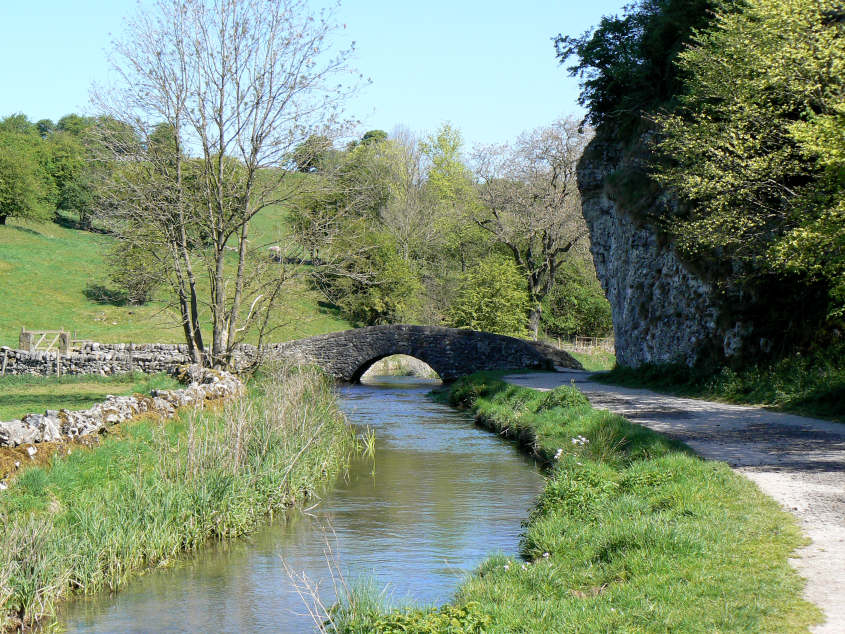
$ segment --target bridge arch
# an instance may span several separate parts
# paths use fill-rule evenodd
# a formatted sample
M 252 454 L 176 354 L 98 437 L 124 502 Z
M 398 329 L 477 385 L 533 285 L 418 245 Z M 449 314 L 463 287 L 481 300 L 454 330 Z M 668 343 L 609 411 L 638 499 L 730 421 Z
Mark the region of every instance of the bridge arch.
M 552 369 L 556 367 L 581 368 L 580 364 L 567 353 L 543 344 L 486 332 L 429 326 L 390 325 L 365 327 L 278 344 L 271 349 L 270 356 L 314 363 L 322 367 L 329 375 L 346 382 L 358 382 L 366 370 L 377 361 L 391 355 L 402 354 L 417 358 L 429 365 L 445 381 L 451 381 L 463 375 L 482 370 L 535 369 Z

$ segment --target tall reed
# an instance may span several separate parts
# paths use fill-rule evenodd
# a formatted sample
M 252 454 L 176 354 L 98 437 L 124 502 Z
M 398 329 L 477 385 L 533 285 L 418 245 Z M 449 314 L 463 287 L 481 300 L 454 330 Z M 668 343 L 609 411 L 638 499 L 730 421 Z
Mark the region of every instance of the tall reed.
M 343 469 L 354 446 L 354 435 L 336 404 L 330 381 L 315 369 L 285 366 L 266 368 L 250 382 L 248 395 L 216 410 L 191 410 L 169 423 L 148 420 L 127 425 L 120 438 L 108 436 L 99 448 L 57 459 L 48 469 L 34 467 L 24 472 L 0 499 L 0 628 L 27 626 L 54 615 L 57 603 L 72 594 L 121 589 L 141 569 L 163 565 L 213 539 L 237 537 L 256 530 L 269 516 L 308 498 L 327 480 Z

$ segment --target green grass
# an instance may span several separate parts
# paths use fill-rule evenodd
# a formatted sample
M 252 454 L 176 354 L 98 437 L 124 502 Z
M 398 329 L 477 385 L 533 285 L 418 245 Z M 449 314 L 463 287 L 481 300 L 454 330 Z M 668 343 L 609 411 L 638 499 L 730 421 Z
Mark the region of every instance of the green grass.
M 49 468 L 31 467 L 20 474 L 0 499 L 0 630 L 51 617 L 58 602 L 74 595 L 118 590 L 141 571 L 153 566 L 166 566 L 184 553 L 200 547 L 210 539 L 232 538 L 252 532 L 271 514 L 302 501 L 342 469 L 353 446 L 353 434 L 336 405 L 329 380 L 312 370 L 288 371 L 278 370 L 252 381 L 248 396 L 228 403 L 222 411 L 184 412 L 173 422 L 145 420 L 123 426 L 121 437 L 105 436 L 101 446 L 89 451 L 75 450 L 70 456 L 56 456 Z
M 143 306 L 118 306 L 91 300 L 85 293 L 93 286 L 112 288 L 105 256 L 114 239 L 107 235 L 83 231 L 51 222 L 38 223 L 9 219 L 7 225 L 0 227 L 0 326 L 0 345 L 17 346 L 20 329 L 24 326 L 31 330 L 56 330 L 61 328 L 76 333 L 77 338 L 106 342 L 182 342 L 183 336 L 174 312 L 160 299 Z M 274 314 L 274 323 L 280 327 L 271 335 L 274 342 L 340 330 L 351 327 L 332 307 L 321 304 L 319 296 L 299 283 L 289 293 Z M 255 244 L 272 241 L 274 236 L 284 235 L 282 216 L 278 209 L 271 208 L 264 211 L 255 221 Z
M 591 372 L 605 371 L 613 369 L 616 365 L 616 358 L 614 353 L 606 352 L 599 350 L 591 352 L 577 352 L 570 349 L 565 350 L 582 364 L 584 369 Z
M 449 632 L 801 632 L 820 619 L 820 611 L 801 598 L 803 583 L 787 559 L 805 541 L 794 519 L 773 501 L 723 463 L 700 460 L 681 444 L 608 412 L 593 409 L 579 392 L 568 385 L 546 393 L 507 384 L 483 372 L 455 382 L 445 396 L 451 404 L 473 409 L 480 425 L 517 441 L 550 467 L 545 489 L 525 525 L 520 558 L 493 556 L 459 588 L 452 608 L 466 612 Z M 427 625 L 439 618 L 436 610 L 385 611 L 354 602 L 337 608 L 338 632 L 440 632 Z
M 148 393 L 153 389 L 166 389 L 178 386 L 178 382 L 165 374 L 149 375 L 138 372 L 130 374 L 115 375 L 106 377 L 95 375 L 52 377 L 20 376 L 9 376 L 0 378 L 0 421 L 7 421 L 19 418 L 28 413 L 42 413 L 46 410 L 71 409 L 85 409 L 96 403 L 103 401 L 107 395 L 123 395 L 137 393 Z
M 689 368 L 683 365 L 645 365 L 635 369 L 623 367 L 614 368 L 611 372 L 593 377 L 596 381 L 629 387 L 642 387 L 675 394 L 729 402 L 761 405 L 788 412 L 831 419 L 845 422 L 845 346 L 839 346 L 809 357 L 795 356 L 773 363 L 754 366 L 737 371 L 725 368 L 717 372 L 707 372 Z

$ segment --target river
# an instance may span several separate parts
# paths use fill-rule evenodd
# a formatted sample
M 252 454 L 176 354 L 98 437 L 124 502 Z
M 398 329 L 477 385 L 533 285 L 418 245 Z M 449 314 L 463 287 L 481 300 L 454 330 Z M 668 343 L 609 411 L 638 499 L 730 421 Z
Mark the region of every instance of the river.
M 318 506 L 306 512 L 294 511 L 247 539 L 210 546 L 171 569 L 150 572 L 116 595 L 91 597 L 70 603 L 61 618 L 68 632 L 307 632 L 316 629 L 287 571 L 303 574 L 319 585 L 321 600 L 328 606 L 334 601 L 333 582 L 326 559 L 327 546 L 347 582 L 362 580 L 382 590 L 393 604 L 438 604 L 450 600 L 463 577 L 493 552 L 516 554 L 522 525 L 544 484 L 537 466 L 511 444 L 474 426 L 471 415 L 434 402 L 426 396 L 434 381 L 407 377 L 373 377 L 366 384 L 340 388 L 340 405 L 356 428 L 375 430 L 375 458 L 355 458 L 347 474 L 324 492 Z

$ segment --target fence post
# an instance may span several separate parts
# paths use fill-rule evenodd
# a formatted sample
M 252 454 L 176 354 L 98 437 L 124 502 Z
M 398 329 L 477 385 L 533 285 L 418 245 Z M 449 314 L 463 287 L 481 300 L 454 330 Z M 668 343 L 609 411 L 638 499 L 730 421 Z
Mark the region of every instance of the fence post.
M 134 346 L 132 342 L 130 342 L 129 345 L 129 373 L 135 372 L 134 371 L 134 359 L 133 361 Z
M 70 334 L 62 330 L 59 337 L 59 349 L 61 353 L 66 355 L 70 352 L 71 341 Z
M 31 350 L 33 339 L 33 333 L 26 331 L 23 326 L 19 338 L 19 348 L 29 353 Z
M 0 370 L 0 376 L 5 376 L 6 369 L 7 365 L 7 359 L 8 351 L 4 350 L 2 366 L 2 370 Z
M 61 365 L 61 357 L 62 353 L 61 350 L 57 350 L 56 357 L 56 374 L 58 379 L 59 377 L 60 379 L 62 370 Z

